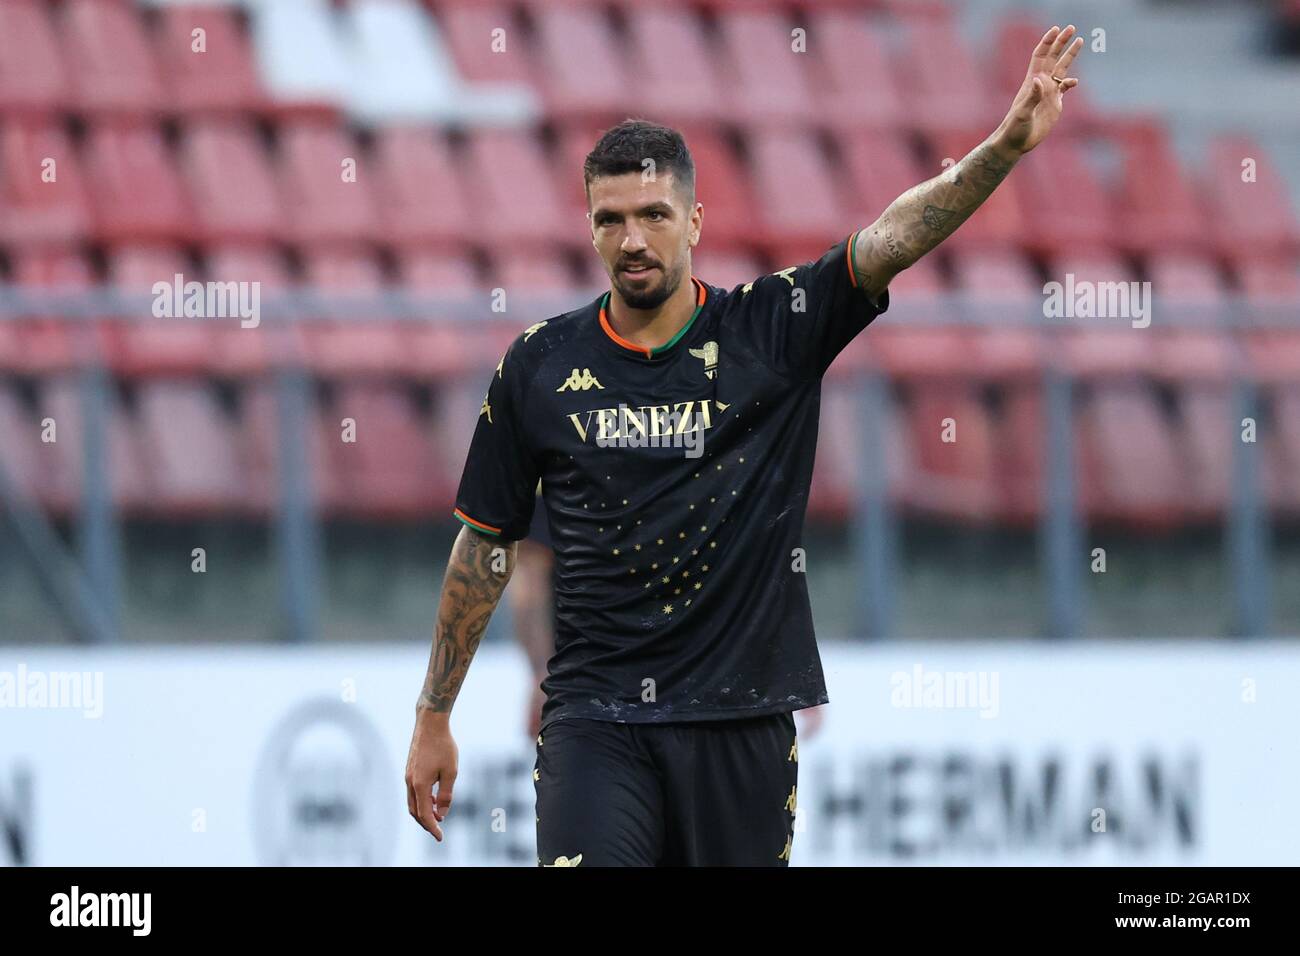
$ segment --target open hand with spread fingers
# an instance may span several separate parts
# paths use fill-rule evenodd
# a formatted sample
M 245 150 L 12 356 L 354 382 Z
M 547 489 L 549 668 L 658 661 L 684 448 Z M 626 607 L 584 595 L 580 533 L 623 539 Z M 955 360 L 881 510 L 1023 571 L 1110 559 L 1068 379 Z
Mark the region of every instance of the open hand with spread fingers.
M 1026 154 L 1046 137 L 1061 116 L 1065 92 L 1078 85 L 1078 79 L 1067 75 L 1070 67 L 1083 45 L 1082 37 L 1074 37 L 1076 27 L 1069 25 L 1062 29 L 1054 26 L 1042 37 L 1033 52 L 1026 76 L 1000 129 L 1002 143 L 1007 147 Z

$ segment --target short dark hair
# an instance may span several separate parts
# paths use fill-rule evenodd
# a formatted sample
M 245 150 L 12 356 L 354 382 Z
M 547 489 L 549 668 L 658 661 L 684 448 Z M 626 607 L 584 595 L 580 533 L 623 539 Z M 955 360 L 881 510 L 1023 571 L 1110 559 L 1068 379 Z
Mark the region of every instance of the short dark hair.
M 693 203 L 695 194 L 695 165 L 682 135 L 675 129 L 640 119 L 626 119 L 604 132 L 583 163 L 584 189 L 590 204 L 590 182 L 599 177 L 621 175 L 631 172 L 642 173 L 646 158 L 653 160 L 656 173 L 672 172 L 677 188 Z

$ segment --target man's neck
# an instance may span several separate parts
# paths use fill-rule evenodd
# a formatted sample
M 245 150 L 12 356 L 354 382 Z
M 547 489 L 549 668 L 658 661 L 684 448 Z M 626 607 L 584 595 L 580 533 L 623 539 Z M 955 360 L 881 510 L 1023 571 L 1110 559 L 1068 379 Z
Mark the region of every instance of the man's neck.
M 620 337 L 637 346 L 652 350 L 668 343 L 678 334 L 694 314 L 697 304 L 697 292 L 695 284 L 688 275 L 668 299 L 653 309 L 637 309 L 627 305 L 616 289 L 611 288 L 607 317 L 612 328 Z

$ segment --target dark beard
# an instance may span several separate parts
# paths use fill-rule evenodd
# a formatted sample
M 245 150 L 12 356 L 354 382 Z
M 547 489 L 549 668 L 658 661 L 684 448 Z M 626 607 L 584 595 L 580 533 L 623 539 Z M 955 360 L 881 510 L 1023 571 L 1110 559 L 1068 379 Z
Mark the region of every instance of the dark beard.
M 675 292 L 681 281 L 683 268 L 680 264 L 672 273 L 665 273 L 665 280 L 658 287 L 642 290 L 632 290 L 625 287 L 621 281 L 617 282 L 618 290 L 625 303 L 631 308 L 640 309 L 654 309 L 661 305 Z

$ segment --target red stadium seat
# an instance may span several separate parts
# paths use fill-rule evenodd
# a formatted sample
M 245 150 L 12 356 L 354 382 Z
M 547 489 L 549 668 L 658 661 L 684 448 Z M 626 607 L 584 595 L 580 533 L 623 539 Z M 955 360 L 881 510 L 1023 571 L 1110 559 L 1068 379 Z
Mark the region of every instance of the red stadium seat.
M 1111 328 L 1131 326 L 1132 321 L 1137 320 L 1136 311 L 1140 303 L 1152 308 L 1154 303 L 1135 301 L 1129 293 L 1142 287 L 1126 286 L 1138 277 L 1121 257 L 1108 250 L 1094 249 L 1067 252 L 1048 260 L 1047 280 L 1060 285 L 1060 299 L 1062 308 L 1076 313 L 1074 317 L 1065 316 L 1051 317 L 1056 321 L 1063 321 L 1073 328 L 1088 330 L 1103 326 Z M 1077 315 L 1079 304 L 1086 304 L 1085 292 L 1089 287 L 1083 283 L 1090 283 L 1095 305 L 1094 311 L 1111 311 L 1111 291 L 1116 283 L 1127 284 L 1122 290 L 1127 298 L 1121 297 L 1114 302 L 1117 311 L 1127 306 L 1132 316 L 1088 317 Z M 1071 289 L 1075 294 L 1070 302 Z
M 973 250 L 954 257 L 954 272 L 958 288 L 976 297 L 995 300 L 1022 299 L 1040 296 L 1042 286 L 1028 260 L 1020 253 L 1006 249 L 989 251 Z
M 686 6 L 649 5 L 629 7 L 626 14 L 628 40 L 630 47 L 630 72 L 633 77 L 638 113 L 670 125 L 678 126 L 699 121 L 722 121 L 730 118 L 726 89 L 720 76 L 716 51 L 711 46 L 695 12 Z M 694 152 L 694 143 L 688 138 L 688 143 Z
M 472 258 L 464 252 L 443 254 L 416 250 L 398 254 L 398 273 L 407 291 L 414 295 L 464 297 L 480 293 L 484 287 L 480 281 Z
M 1224 387 L 1198 386 L 1182 389 L 1179 398 L 1179 422 L 1176 432 L 1179 468 L 1188 485 L 1188 509 L 1192 519 L 1203 521 L 1219 518 L 1227 506 L 1233 471 L 1233 442 L 1239 440 L 1239 424 L 1233 422 L 1230 396 Z
M 1047 139 L 1017 165 L 1014 176 L 1022 210 L 1032 210 L 1033 214 L 1023 218 L 1030 249 L 1044 255 L 1052 255 L 1068 250 L 1110 247 L 1115 234 L 1115 223 L 1109 195 L 1090 167 L 1083 147 L 1071 138 L 1054 136 Z M 1009 183 L 1004 181 L 994 196 L 999 196 Z M 964 225 L 958 234 L 966 232 Z
M 403 361 L 404 343 L 401 323 L 353 312 L 346 302 L 346 296 L 376 296 L 384 290 L 385 281 L 377 260 L 364 249 L 336 248 L 313 253 L 304 262 L 307 281 L 332 308 L 346 311 L 335 311 L 323 320 L 314 320 L 304 325 L 308 368 L 323 376 L 345 376 L 366 373 L 387 375 Z
M 258 381 L 244 389 L 240 398 L 240 414 L 236 437 L 239 459 L 245 483 L 245 501 L 258 510 L 268 510 L 279 505 L 281 455 L 284 444 L 282 439 L 278 395 L 272 382 Z M 308 478 L 314 507 L 324 516 L 332 515 L 338 508 L 342 495 L 331 445 L 340 440 L 341 428 L 332 413 L 313 403 L 309 406 L 307 419 L 303 424 L 303 435 L 307 453 Z
M 1153 294 L 1163 300 L 1183 306 L 1190 304 L 1201 304 L 1222 306 L 1226 298 L 1226 289 L 1215 262 L 1204 256 L 1173 252 L 1154 254 L 1148 261 L 1148 274 L 1153 286 Z
M 303 243 L 378 241 L 382 238 L 382 230 L 376 213 L 374 177 L 362 158 L 359 146 L 345 130 L 328 121 L 301 120 L 283 123 L 280 128 L 279 186 L 289 215 L 292 237 Z M 351 166 L 348 161 L 355 163 L 355 177 L 350 176 Z
M 862 130 L 841 132 L 835 139 L 844 170 L 841 202 L 854 211 L 860 226 L 868 225 L 876 220 L 895 199 L 912 187 L 937 174 L 938 170 L 927 170 L 912 154 L 902 135 Z
M 193 271 L 187 258 L 179 247 L 165 244 L 139 244 L 116 247 L 111 253 L 109 259 L 109 277 L 113 284 L 126 293 L 152 295 L 153 284 L 160 281 L 171 282 L 176 272 L 185 275 L 188 279 Z
M 1085 398 L 1075 420 L 1085 480 L 1080 492 L 1086 511 L 1093 520 L 1152 530 L 1171 528 L 1184 518 L 1189 502 L 1187 476 L 1174 441 L 1174 435 L 1149 384 L 1139 381 L 1099 383 Z
M 85 472 L 83 451 L 85 438 L 84 400 L 79 380 L 68 375 L 43 380 L 41 394 L 41 412 L 57 421 L 58 441 L 47 445 L 51 466 L 46 470 L 47 484 L 43 490 L 42 500 L 46 507 L 57 514 L 66 515 L 79 509 Z M 123 516 L 129 517 L 147 512 L 154 497 L 153 476 L 144 463 L 138 429 L 116 391 L 110 391 L 110 404 L 107 410 L 107 442 L 110 494 L 115 506 Z
M 1245 309 L 1247 319 L 1262 326 L 1292 323 L 1300 308 L 1300 268 L 1294 260 L 1275 257 L 1259 257 L 1251 260 L 1238 261 L 1235 268 L 1239 284 L 1246 300 Z
M 112 323 L 109 329 L 109 361 L 116 370 L 127 377 L 158 375 L 195 376 L 208 372 L 213 353 L 213 329 L 215 323 L 235 320 L 173 316 L 159 318 L 152 314 L 154 284 L 161 282 L 173 287 L 175 274 L 181 274 L 184 282 L 196 281 L 201 277 L 177 248 L 162 246 L 131 246 L 115 249 L 110 258 L 110 277 L 119 292 L 131 297 L 131 304 L 122 321 Z
M 440 132 L 418 127 L 394 127 L 377 131 L 375 142 L 376 173 L 379 177 L 377 196 L 385 235 L 388 241 L 399 244 L 425 244 L 458 245 L 463 238 L 473 234 L 475 227 L 459 171 L 446 140 Z
M 853 221 L 838 198 L 834 174 L 815 142 L 802 134 L 791 131 L 757 130 L 751 138 L 750 147 L 755 193 L 765 199 L 757 208 L 758 232 L 753 239 L 767 249 L 774 258 L 783 262 L 801 262 L 818 257 L 833 243 L 865 223 Z
M 140 383 L 137 399 L 140 435 L 146 464 L 153 481 L 155 494 L 150 510 L 177 517 L 208 516 L 232 509 L 242 500 L 242 477 L 237 463 L 234 426 L 219 405 L 215 391 L 204 381 L 160 380 Z
M 701 280 L 724 289 L 732 289 L 736 286 L 745 284 L 764 274 L 765 270 L 759 260 L 751 254 L 738 252 L 714 251 L 702 244 L 692 251 L 692 271 Z
M 780 11 L 734 13 L 720 18 L 718 25 L 725 58 L 728 96 L 734 118 L 752 129 L 788 127 L 805 128 L 822 120 L 826 114 L 824 106 L 815 94 L 807 62 L 811 54 L 792 50 L 791 24 Z
M 210 247 L 206 250 L 205 258 L 207 263 L 206 278 L 217 281 L 254 281 L 260 283 L 266 290 L 274 292 L 283 291 L 291 285 L 290 274 L 286 263 L 275 247 L 258 245 L 229 244 Z
M 577 291 L 568 261 L 564 255 L 557 252 L 547 253 L 543 251 L 525 256 L 517 256 L 507 250 L 499 253 L 493 259 L 489 268 L 488 283 L 491 288 L 503 288 L 514 307 L 535 292 L 575 296 Z
M 272 315 L 274 298 L 287 292 L 292 284 L 287 266 L 282 255 L 272 247 L 236 244 L 209 248 L 205 252 L 206 268 L 204 278 L 209 281 L 257 283 L 260 315 L 257 326 L 245 327 L 242 321 L 232 318 L 213 325 L 214 342 L 210 368 L 216 374 L 242 376 L 264 373 L 278 362 L 300 357 L 303 351 L 301 330 L 298 323 L 287 322 L 282 315 Z
M 95 233 L 101 240 L 110 242 L 129 241 L 182 240 L 191 237 L 193 216 L 189 198 L 160 132 L 151 126 L 122 127 L 103 125 L 90 130 L 86 146 L 88 179 L 95 218 Z
M 356 293 L 375 294 L 382 290 L 385 283 L 379 262 L 367 248 L 356 246 L 342 246 L 322 249 L 304 256 L 304 266 L 305 278 L 310 286 L 326 293 Z
M 1113 240 L 1119 247 L 1137 252 L 1210 250 L 1212 236 L 1197 192 L 1170 143 L 1164 126 L 1157 123 L 1141 123 L 1119 128 L 1118 142 L 1122 153 L 1122 179 L 1117 198 L 1117 226 Z
M 1153 318 L 1154 323 L 1171 319 L 1183 325 L 1194 325 L 1200 327 L 1217 326 L 1221 324 L 1227 307 L 1227 289 L 1216 262 L 1202 255 L 1169 252 L 1152 255 L 1147 262 L 1147 274 L 1151 285 L 1153 301 L 1161 311 Z
M 1031 527 L 1039 521 L 1043 509 L 1044 489 L 1044 460 L 1047 437 L 1041 386 L 1036 381 L 1022 383 L 1005 391 L 1000 414 L 995 421 L 993 437 L 996 487 L 1000 490 L 997 512 L 1001 522 L 1017 528 Z
M 1036 325 L 1042 321 L 1042 283 L 1024 255 L 1008 250 L 986 252 L 973 251 L 954 257 L 954 279 L 964 294 L 963 302 L 967 318 L 978 326 L 974 338 L 972 360 L 988 379 L 1023 381 L 1026 376 L 1037 373 L 1040 362 L 1040 330 Z
M 438 4 L 436 11 L 437 24 L 441 29 L 456 68 L 461 78 L 471 83 L 509 84 L 529 87 L 533 81 L 531 50 L 523 39 L 526 35 L 510 5 L 489 0 L 475 0 L 471 3 Z M 495 42 L 498 38 L 505 48 L 498 47 Z
M 1272 164 L 1259 143 L 1244 136 L 1226 136 L 1215 139 L 1210 145 L 1203 183 L 1210 200 L 1212 217 L 1216 225 L 1214 233 L 1221 255 L 1228 260 L 1247 260 L 1260 255 L 1296 255 L 1300 250 L 1300 232 L 1291 203 L 1289 187 L 1278 169 Z M 1254 161 L 1254 181 L 1247 181 L 1244 165 L 1249 159 Z
M 196 113 L 239 113 L 263 109 L 267 103 L 248 42 L 233 10 L 213 6 L 187 3 L 166 5 L 160 12 L 161 19 L 155 40 L 158 58 L 171 100 L 183 115 L 192 116 Z M 203 49 L 196 52 L 194 30 L 203 30 Z
M 336 441 L 331 444 L 343 495 L 340 506 L 344 514 L 382 520 L 407 519 L 431 516 L 449 491 L 437 480 L 441 474 L 427 421 L 417 414 L 413 402 L 401 386 L 384 383 L 364 383 L 349 381 L 341 384 L 332 407 L 337 420 L 348 418 L 355 422 L 355 442 Z
M 0 242 L 25 248 L 41 243 L 65 244 L 78 241 L 89 231 L 90 215 L 84 182 L 77 158 L 62 130 L 52 124 L 14 119 L 0 124 L 0 201 Z
M 894 62 L 908 115 L 917 128 L 934 136 L 955 129 L 981 129 L 984 136 L 1000 122 L 1009 104 L 991 96 L 986 74 L 976 63 L 964 38 L 949 24 L 932 22 L 907 29 L 896 52 Z M 936 68 L 935 50 L 943 50 L 941 68 Z M 1023 60 L 1026 69 L 1032 49 L 1025 52 Z
M 69 85 L 55 31 L 47 12 L 49 5 L 35 0 L 8 0 L 0 5 L 0 113 L 11 114 L 18 112 L 48 113 L 67 109 L 70 104 Z
M 252 127 L 239 122 L 203 121 L 190 126 L 182 142 L 180 157 L 197 216 L 197 230 L 205 241 L 271 241 L 285 236 L 284 211 L 276 181 L 264 149 Z
M 816 97 L 828 122 L 839 130 L 869 130 L 875 135 L 892 132 L 906 125 L 908 118 L 885 38 L 875 24 L 856 11 L 839 11 L 815 12 L 809 31 L 809 49 L 816 54 L 812 61 L 818 80 Z
M 864 420 L 860 392 L 852 383 L 832 383 L 824 389 L 822 401 L 822 419 L 809 498 L 809 513 L 821 520 L 846 521 L 855 513 L 863 490 L 862 443 L 841 440 L 843 435 L 861 434 Z M 886 497 L 896 507 L 904 504 L 913 469 L 907 434 L 898 405 L 889 395 L 883 411 L 884 448 L 869 451 L 882 459 L 887 485 Z
M 908 506 L 920 513 L 983 523 L 993 518 L 998 496 L 994 463 L 993 424 L 981 401 L 976 383 L 923 379 L 916 382 L 905 413 L 913 456 L 905 499 Z
M 638 107 L 632 79 L 627 70 L 628 60 L 603 8 L 558 5 L 534 7 L 538 61 L 546 65 L 536 76 L 547 114 L 559 120 L 597 118 L 617 123 L 629 109 Z
M 1231 441 L 1237 436 L 1232 419 L 1232 398 L 1229 388 L 1231 379 L 1238 366 L 1237 351 L 1231 339 L 1220 330 L 1182 328 L 1162 330 L 1155 342 L 1154 364 L 1159 380 L 1174 388 L 1177 406 L 1173 429 L 1180 470 L 1186 478 L 1189 515 L 1193 520 L 1211 520 L 1220 516 L 1227 503 L 1233 466 Z
M 82 110 L 93 113 L 159 115 L 165 108 L 166 96 L 157 64 L 136 5 L 115 0 L 66 0 L 59 23 L 65 46 L 65 61 L 71 72 L 76 101 Z
M 709 129 L 688 129 L 684 134 L 696 168 L 696 199 L 704 205 L 702 240 L 721 246 L 749 245 L 754 241 L 754 216 L 756 207 L 748 170 L 726 138 Z
M 19 317 L 13 324 L 18 350 L 13 359 L 12 367 L 21 372 L 40 375 L 66 371 L 80 366 L 85 360 L 94 356 L 98 341 L 92 324 L 79 325 L 47 314 L 37 317 Z M 92 286 L 93 275 L 89 264 L 81 254 L 67 250 L 36 248 L 18 252 L 13 261 L 12 277 L 19 285 L 48 292 L 80 292 Z
M 567 223 L 552 185 L 552 165 L 540 143 L 527 132 L 500 130 L 476 130 L 468 136 L 468 149 L 464 174 L 473 190 L 474 206 L 480 216 L 478 237 L 486 246 L 539 247 L 553 248 L 556 242 L 575 245 L 588 239 L 579 223 Z

